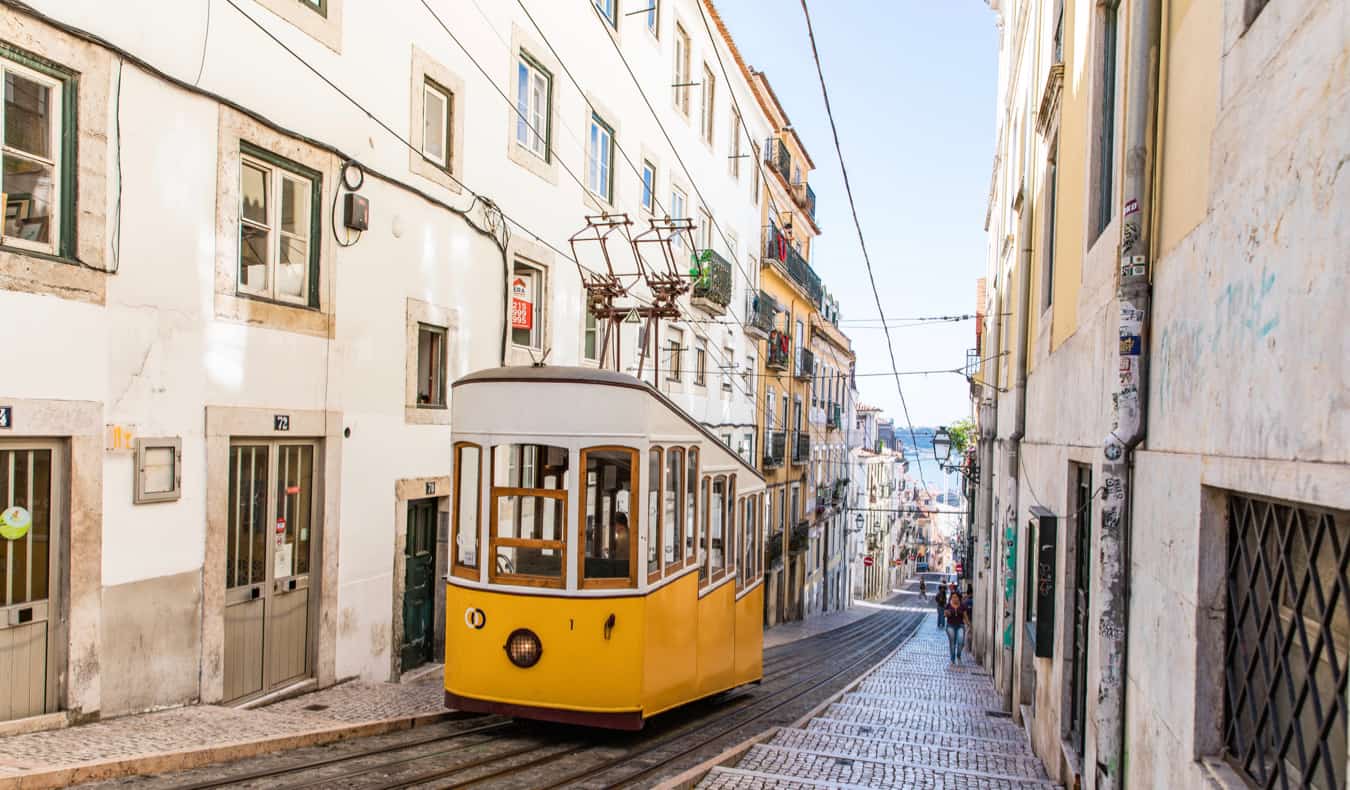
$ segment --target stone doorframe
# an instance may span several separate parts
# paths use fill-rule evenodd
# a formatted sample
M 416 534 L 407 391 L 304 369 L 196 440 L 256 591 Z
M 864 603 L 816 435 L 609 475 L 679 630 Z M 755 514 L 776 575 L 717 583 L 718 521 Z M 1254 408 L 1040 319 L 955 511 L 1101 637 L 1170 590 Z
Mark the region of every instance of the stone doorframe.
M 61 586 L 61 612 L 52 614 L 52 627 L 59 629 L 56 639 L 57 654 L 49 657 L 64 680 L 57 692 L 57 712 L 50 723 L 25 720 L 25 729 L 45 728 L 64 718 L 74 723 L 98 719 L 101 707 L 99 649 L 101 636 L 102 544 L 103 404 L 91 401 L 8 398 L 0 395 L 0 403 L 12 408 L 12 427 L 0 431 L 0 439 L 51 439 L 63 443 L 66 453 L 57 479 L 65 489 L 60 496 L 63 501 L 60 575 L 52 582 Z
M 401 652 L 404 633 L 403 600 L 406 583 L 406 565 L 404 556 L 407 540 L 408 501 L 423 499 L 437 499 L 436 553 L 433 604 L 433 660 L 444 661 L 445 607 L 443 580 L 448 573 L 448 554 L 451 477 L 441 476 L 399 479 L 395 481 L 395 510 L 394 514 L 392 623 L 389 680 L 397 683 L 402 675 Z
M 229 451 L 231 439 L 314 440 L 318 445 L 315 469 L 323 494 L 315 525 L 320 556 L 310 572 L 319 578 L 309 586 L 318 590 L 317 602 L 310 605 L 315 638 L 311 654 L 314 679 L 320 689 L 336 682 L 336 628 L 338 596 L 338 555 L 342 425 L 342 412 L 277 408 L 270 409 L 208 406 L 205 415 L 207 496 L 206 500 L 207 526 L 203 571 L 201 697 L 202 703 L 217 703 L 223 699 L 225 652 L 225 565 L 228 522 Z M 279 413 L 289 417 L 289 430 L 276 432 L 274 419 Z

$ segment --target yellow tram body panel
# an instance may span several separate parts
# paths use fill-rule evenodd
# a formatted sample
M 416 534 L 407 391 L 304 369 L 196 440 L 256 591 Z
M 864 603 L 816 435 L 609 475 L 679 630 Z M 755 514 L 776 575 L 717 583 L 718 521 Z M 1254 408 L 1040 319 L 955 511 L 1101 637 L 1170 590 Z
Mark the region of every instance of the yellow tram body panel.
M 447 584 L 445 689 L 450 707 L 559 721 L 636 730 L 648 716 L 762 678 L 762 585 L 736 601 L 735 583 L 728 582 L 698 598 L 698 573 L 691 572 L 643 596 L 591 597 L 536 595 Z M 536 633 L 542 648 L 538 662 L 530 668 L 518 668 L 508 659 L 504 647 L 510 634 L 521 627 Z M 615 624 L 606 638 L 605 622 L 613 615 Z

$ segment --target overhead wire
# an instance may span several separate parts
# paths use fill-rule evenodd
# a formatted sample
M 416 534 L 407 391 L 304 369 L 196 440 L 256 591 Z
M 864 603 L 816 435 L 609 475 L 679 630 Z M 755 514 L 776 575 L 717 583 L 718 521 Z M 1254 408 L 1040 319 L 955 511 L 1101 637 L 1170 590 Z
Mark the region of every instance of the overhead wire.
M 885 323 L 885 314 L 857 211 L 832 109 L 806 0 L 800 0 L 805 20 L 812 53 L 840 167 L 852 217 L 878 312 L 883 324 L 891 365 L 905 420 L 913 442 L 918 444 L 903 391 L 890 330 Z M 921 464 L 919 470 L 920 481 L 926 489 L 927 485 Z

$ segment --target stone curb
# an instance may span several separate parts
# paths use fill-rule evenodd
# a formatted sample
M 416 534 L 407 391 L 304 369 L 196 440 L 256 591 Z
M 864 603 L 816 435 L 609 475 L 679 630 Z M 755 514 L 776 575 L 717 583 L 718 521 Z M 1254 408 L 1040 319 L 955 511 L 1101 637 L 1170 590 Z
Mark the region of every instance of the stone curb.
M 240 760 L 271 753 L 327 744 L 354 738 L 374 736 L 436 723 L 447 718 L 451 712 L 447 711 L 325 727 L 272 738 L 264 738 L 218 744 L 192 749 L 131 755 L 84 763 L 35 770 L 0 778 L 0 790 L 42 790 L 136 775 L 153 774 L 192 769 L 216 763 Z
M 733 761 L 751 748 L 775 736 L 782 727 L 772 727 L 675 776 L 656 785 L 652 790 L 691 790 L 711 771 Z M 879 668 L 901 651 L 920 631 L 922 624 L 915 629 L 891 651 L 879 661 L 866 669 L 837 692 L 830 696 L 787 727 L 793 730 L 800 727 L 859 686 Z

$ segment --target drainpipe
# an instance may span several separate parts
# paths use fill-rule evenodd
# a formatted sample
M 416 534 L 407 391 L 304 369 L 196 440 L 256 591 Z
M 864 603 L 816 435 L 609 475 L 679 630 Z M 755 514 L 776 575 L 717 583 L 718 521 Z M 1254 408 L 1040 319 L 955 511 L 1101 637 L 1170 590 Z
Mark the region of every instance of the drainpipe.
M 1129 554 L 1132 515 L 1127 503 L 1131 500 L 1134 450 L 1145 437 L 1148 354 L 1148 326 L 1151 306 L 1149 217 L 1153 190 L 1149 145 L 1155 132 L 1161 9 L 1161 0 L 1133 0 L 1130 4 L 1129 45 L 1126 66 L 1124 169 L 1118 290 L 1119 312 L 1119 385 L 1114 394 L 1114 425 L 1103 446 L 1104 498 L 1100 547 L 1100 595 L 1101 605 L 1098 703 L 1096 709 L 1096 786 L 1105 790 L 1123 787 L 1125 767 L 1125 683 L 1128 648 Z
M 1020 501 L 1021 441 L 1025 434 L 1026 418 L 1027 351 L 1029 333 L 1029 317 L 1032 250 L 1032 210 L 1029 185 L 1024 182 L 1022 207 L 1019 213 L 1019 236 L 1020 246 L 1018 266 L 1018 306 L 1015 313 L 1018 317 L 1018 327 L 1014 361 L 1015 381 L 1013 390 L 1014 408 L 1014 428 L 1008 439 L 1010 444 L 1008 455 L 1010 490 L 1009 508 L 1012 515 L 1011 528 L 1016 535 L 1020 518 Z M 1005 646 L 1003 651 L 1005 687 L 1003 691 L 1004 703 L 1007 710 L 1014 713 L 1013 684 L 1015 660 L 1012 646 Z M 1004 571 L 1014 578 L 1021 561 L 1020 553 L 1013 567 Z M 1016 602 L 1015 596 L 1008 617 L 1014 624 L 1016 620 Z M 1020 716 L 1015 714 L 1014 718 L 1020 721 Z M 1031 550 L 1024 546 L 1023 551 Z
M 991 375 L 983 375 L 985 387 L 993 387 L 985 405 L 981 406 L 981 430 L 982 450 L 981 479 L 982 496 L 980 517 L 990 552 L 990 561 L 985 603 L 985 632 L 988 638 L 987 645 L 983 659 L 985 668 L 992 673 L 1000 642 L 999 617 L 995 614 L 1001 610 L 998 582 L 1002 566 L 1001 536 L 995 527 L 994 496 L 995 451 L 998 428 L 998 403 L 999 389 L 1003 383 L 1000 376 L 1001 367 L 996 357 Z M 1001 349 L 1002 317 L 1001 299 L 996 285 L 993 302 L 995 306 L 992 312 L 991 349 Z

